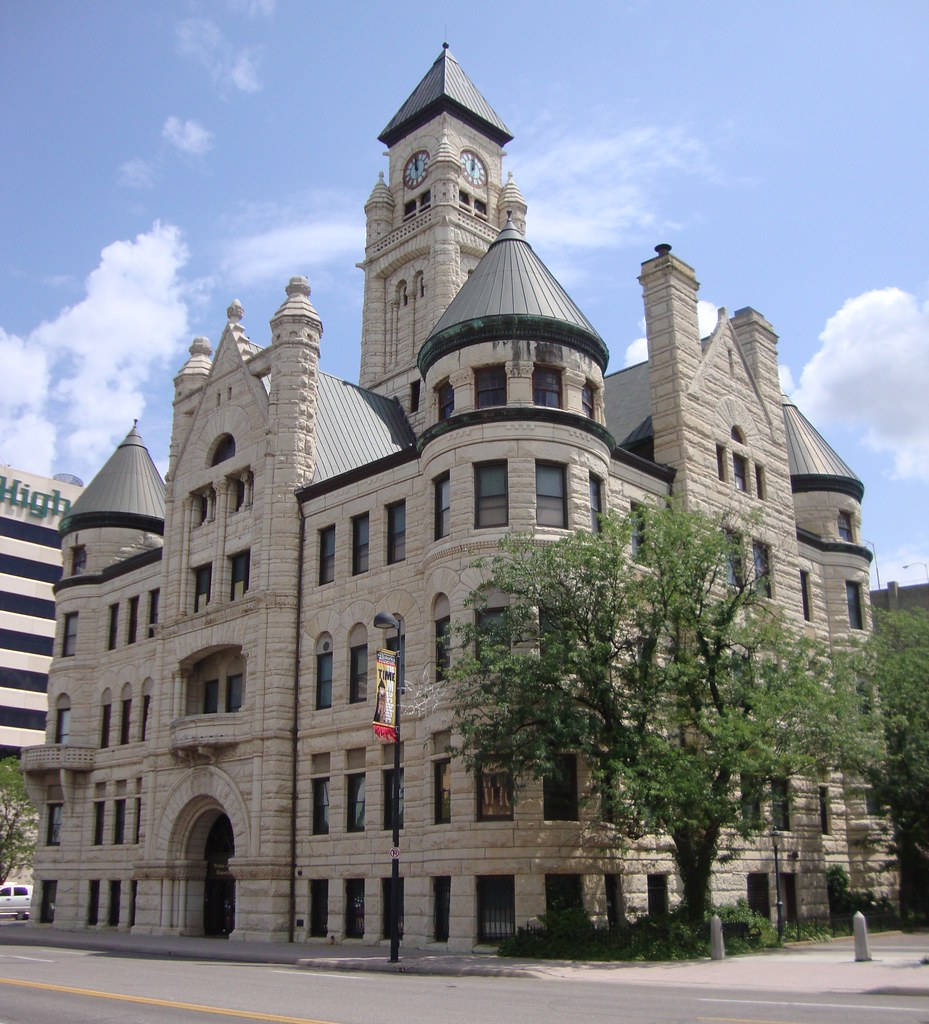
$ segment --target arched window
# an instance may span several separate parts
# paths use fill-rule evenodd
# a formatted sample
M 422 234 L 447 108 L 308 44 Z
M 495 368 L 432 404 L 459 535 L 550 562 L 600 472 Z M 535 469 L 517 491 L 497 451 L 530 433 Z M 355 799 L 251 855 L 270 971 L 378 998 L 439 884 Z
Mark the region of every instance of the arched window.
M 99 743 L 101 749 L 109 747 L 111 738 L 112 712 L 112 694 L 110 689 L 106 687 L 101 696 Z
M 57 699 L 56 704 L 55 727 L 54 742 L 58 744 L 68 744 L 70 741 L 71 708 L 70 699 L 67 694 L 61 694 Z
M 150 677 L 143 682 L 142 699 L 142 704 L 139 728 L 139 740 L 144 742 L 147 738 L 151 713 L 153 681 Z
M 327 633 L 323 633 L 318 639 L 316 645 L 316 709 L 328 708 L 332 707 L 332 665 L 333 657 L 331 636 Z
M 229 434 L 223 434 L 215 443 L 213 455 L 209 465 L 214 466 L 231 458 L 236 454 L 236 445 L 234 437 Z
M 245 672 L 245 662 L 239 647 L 231 647 L 210 654 L 195 663 L 188 673 L 187 682 L 186 715 L 229 713 L 238 712 L 244 702 Z
M 126 683 L 122 689 L 120 704 L 119 742 L 121 745 L 128 744 L 131 739 L 132 689 L 130 684 Z
M 731 439 L 742 445 L 745 443 L 743 431 L 737 426 L 733 426 L 731 430 Z
M 349 703 L 356 703 L 365 702 L 367 697 L 368 657 L 368 645 L 367 630 L 365 626 L 359 623 L 354 626 L 349 635 Z
M 450 606 L 446 594 L 438 594 L 433 601 L 435 676 L 436 682 L 445 679 L 450 663 L 451 639 L 450 614 Z

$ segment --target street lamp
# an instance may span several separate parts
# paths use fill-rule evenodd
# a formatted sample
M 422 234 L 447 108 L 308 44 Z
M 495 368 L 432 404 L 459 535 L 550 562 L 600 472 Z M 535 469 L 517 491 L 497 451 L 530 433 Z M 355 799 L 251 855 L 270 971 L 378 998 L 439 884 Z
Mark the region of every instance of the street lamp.
M 918 562 L 913 562 L 902 565 L 902 569 L 909 569 L 920 565 L 923 568 L 926 575 L 927 582 L 929 582 L 929 563 L 917 561 Z
M 772 832 L 772 838 L 774 857 L 776 894 L 777 928 L 779 943 L 783 941 L 784 923 L 783 903 L 782 899 L 780 873 L 779 868 L 779 853 L 777 841 L 777 831 Z
M 399 962 L 399 932 L 400 910 L 399 868 L 400 790 L 400 693 L 403 677 L 402 634 L 402 617 L 385 612 L 377 612 L 374 621 L 374 627 L 381 629 L 396 629 L 397 661 L 394 725 L 396 735 L 394 741 L 394 759 L 391 801 L 392 838 L 390 902 L 390 950 L 389 963 Z

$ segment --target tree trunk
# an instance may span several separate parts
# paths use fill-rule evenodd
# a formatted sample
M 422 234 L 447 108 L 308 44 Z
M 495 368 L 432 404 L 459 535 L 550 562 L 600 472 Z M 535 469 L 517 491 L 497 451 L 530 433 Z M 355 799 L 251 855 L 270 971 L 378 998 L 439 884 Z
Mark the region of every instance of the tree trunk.
M 711 906 L 710 885 L 712 869 L 715 862 L 719 835 L 718 828 L 696 834 L 682 831 L 673 833 L 674 855 L 682 885 L 682 911 L 688 920 L 696 924 L 705 920 Z

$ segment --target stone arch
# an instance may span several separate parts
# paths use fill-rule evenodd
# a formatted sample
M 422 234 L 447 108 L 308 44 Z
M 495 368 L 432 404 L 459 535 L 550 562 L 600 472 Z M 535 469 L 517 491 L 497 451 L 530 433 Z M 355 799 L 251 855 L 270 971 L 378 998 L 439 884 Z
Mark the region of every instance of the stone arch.
M 153 853 L 157 857 L 172 861 L 182 861 L 188 858 L 192 842 L 201 838 L 204 842 L 216 816 L 225 812 L 232 826 L 237 856 L 252 855 L 252 836 L 247 805 L 237 785 L 226 772 L 212 765 L 201 765 L 190 770 L 171 790 L 155 828 Z M 206 812 L 217 811 L 212 817 Z

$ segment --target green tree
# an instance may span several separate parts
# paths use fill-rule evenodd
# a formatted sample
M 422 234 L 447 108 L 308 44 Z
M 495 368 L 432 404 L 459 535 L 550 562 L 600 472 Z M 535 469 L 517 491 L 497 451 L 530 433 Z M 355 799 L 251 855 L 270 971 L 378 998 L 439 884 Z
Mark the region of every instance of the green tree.
M 36 841 L 37 813 L 27 794 L 19 761 L 16 757 L 0 758 L 0 885 L 11 875 L 22 868 L 31 867 Z
M 868 748 L 854 685 L 826 650 L 789 629 L 771 600 L 767 561 L 745 541 L 752 524 L 705 516 L 673 506 L 638 510 L 623 518 L 604 516 L 600 533 L 580 532 L 551 543 L 515 535 L 503 541 L 501 553 L 484 566 L 486 584 L 472 595 L 474 625 L 462 627 L 463 646 L 451 674 L 462 755 L 472 767 L 489 762 L 511 771 L 515 783 L 558 773 L 559 755 L 572 751 L 584 757 L 592 776 L 590 800 L 615 827 L 617 841 L 647 834 L 668 836 L 681 879 L 686 913 L 696 921 L 708 911 L 711 871 L 727 829 L 749 837 L 767 824 L 744 807 L 759 800 L 772 780 L 824 770 L 864 756 Z
M 878 698 L 879 718 L 884 738 L 884 756 L 875 765 L 871 778 L 875 796 L 888 813 L 893 827 L 894 847 L 900 870 L 900 905 L 902 913 L 929 914 L 929 613 L 923 610 L 875 612 L 876 629 L 871 641 L 871 679 Z

